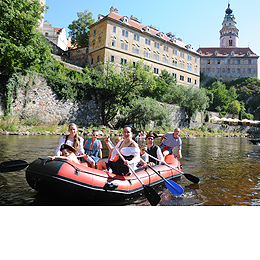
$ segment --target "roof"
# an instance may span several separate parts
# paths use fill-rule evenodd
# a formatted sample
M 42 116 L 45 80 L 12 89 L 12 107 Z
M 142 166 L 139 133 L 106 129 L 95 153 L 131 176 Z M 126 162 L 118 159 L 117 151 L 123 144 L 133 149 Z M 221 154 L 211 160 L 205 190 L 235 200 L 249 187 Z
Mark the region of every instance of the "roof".
M 228 56 L 237 57 L 246 57 L 244 56 L 250 57 L 248 56 L 258 58 L 259 56 L 252 51 L 249 47 L 243 48 L 236 47 L 230 48 L 225 48 L 211 47 L 207 47 L 205 48 L 200 48 L 196 51 L 200 53 L 202 58 L 205 57 L 220 57 L 218 58 L 225 57 L 230 57 Z
M 57 34 L 61 34 L 60 33 L 62 30 L 62 28 L 54 28 L 53 26 L 53 30 L 55 30 Z
M 122 16 L 114 12 L 110 12 L 107 16 L 101 19 L 102 20 L 106 18 L 109 18 L 121 23 L 125 23 L 124 24 L 141 31 L 142 33 L 146 33 L 153 36 L 158 38 L 158 40 L 162 40 L 169 43 L 185 49 L 199 55 L 194 49 L 193 50 L 190 44 L 188 44 L 188 45 L 182 42 L 183 41 L 179 38 L 177 39 L 169 33 L 171 36 L 172 37 L 168 37 L 165 33 L 157 31 L 154 26 L 147 26 L 143 25 L 140 23 L 134 20 L 128 18 L 129 17 L 123 16 Z M 124 17 L 126 17 L 127 19 L 127 24 L 126 22 L 122 22 L 124 21 Z M 96 22 L 96 23 L 100 21 L 100 20 Z

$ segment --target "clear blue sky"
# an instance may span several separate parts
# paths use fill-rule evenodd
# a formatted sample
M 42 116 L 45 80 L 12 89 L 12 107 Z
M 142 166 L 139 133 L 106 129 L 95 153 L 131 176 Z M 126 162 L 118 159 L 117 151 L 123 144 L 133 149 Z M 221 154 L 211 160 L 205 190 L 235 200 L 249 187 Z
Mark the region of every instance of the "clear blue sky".
M 130 17 L 132 15 L 140 20 L 143 25 L 154 25 L 161 31 L 165 33 L 172 32 L 177 37 L 181 37 L 184 43 L 189 44 L 196 50 L 200 47 L 219 47 L 219 32 L 221 28 L 226 9 L 228 5 L 228 0 L 189 0 L 183 1 L 163 0 L 159 1 L 151 0 L 134 0 L 130 1 L 114 0 L 99 0 L 95 1 L 77 0 L 46 0 L 46 5 L 50 7 L 45 15 L 45 20 L 49 21 L 53 27 L 60 28 L 65 28 L 68 38 L 68 26 L 74 20 L 78 20 L 77 12 L 84 12 L 86 9 L 93 14 L 93 19 L 97 20 L 98 14 L 108 15 L 111 6 L 118 9 L 120 15 L 126 16 Z M 258 55 L 260 55 L 260 0 L 230 0 L 231 7 L 235 16 L 239 33 L 239 47 L 249 47 Z M 260 77 L 260 67 L 258 70 L 258 77 Z

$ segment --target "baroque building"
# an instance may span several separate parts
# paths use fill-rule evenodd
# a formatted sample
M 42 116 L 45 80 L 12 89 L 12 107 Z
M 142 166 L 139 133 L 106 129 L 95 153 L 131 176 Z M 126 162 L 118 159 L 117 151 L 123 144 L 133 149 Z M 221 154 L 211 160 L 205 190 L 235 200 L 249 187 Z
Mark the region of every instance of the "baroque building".
M 235 17 L 229 3 L 227 8 L 225 12 L 225 16 L 222 24 L 222 28 L 220 31 L 220 47 L 200 48 L 196 51 L 201 55 L 200 64 L 200 69 L 202 73 L 208 76 L 224 81 L 229 81 L 234 80 L 239 78 L 250 77 L 257 77 L 258 65 L 258 60 L 259 56 L 254 53 L 249 47 L 244 48 L 238 47 L 238 33 L 239 31 L 236 25 Z
M 94 67 L 100 62 L 104 62 L 111 61 L 118 65 L 132 62 L 133 66 L 138 60 L 143 60 L 145 64 L 151 67 L 154 74 L 159 75 L 163 69 L 175 77 L 178 84 L 186 85 L 199 86 L 200 76 L 200 55 L 188 44 L 183 43 L 181 38 L 177 38 L 171 33 L 164 34 L 155 27 L 142 25 L 136 17 L 119 16 L 117 8 L 110 7 L 110 12 L 107 16 L 99 15 L 97 22 L 89 26 L 90 32 L 88 62 L 90 67 Z

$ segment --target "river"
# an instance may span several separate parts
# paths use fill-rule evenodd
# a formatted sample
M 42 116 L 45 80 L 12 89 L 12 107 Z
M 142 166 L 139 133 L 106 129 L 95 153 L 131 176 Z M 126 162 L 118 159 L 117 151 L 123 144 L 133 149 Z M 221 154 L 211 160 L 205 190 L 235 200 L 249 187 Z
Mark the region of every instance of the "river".
M 260 205 L 260 147 L 250 143 L 247 138 L 233 137 L 208 137 L 206 138 L 183 139 L 183 158 L 179 160 L 183 166 L 183 172 L 192 174 L 200 178 L 200 184 L 191 184 L 184 176 L 176 182 L 184 188 L 184 193 L 180 197 L 176 197 L 163 185 L 157 190 L 161 197 L 161 202 L 157 205 L 166 206 L 189 206 L 242 205 Z M 49 155 L 53 155 L 57 146 L 60 136 L 22 136 L 12 135 L 8 136 L 0 135 L 0 162 L 19 159 L 31 162 L 40 157 L 45 157 Z M 58 200 L 47 197 L 30 188 L 25 179 L 25 170 L 20 171 L 5 173 L 0 173 L 0 205 L 9 205 L 13 206 L 18 205 L 71 205 L 70 202 Z M 118 205 L 138 205 L 144 206 L 149 205 L 145 197 L 140 197 L 132 201 Z M 108 150 L 104 149 L 103 154 L 107 156 Z M 104 148 L 107 147 L 103 141 Z

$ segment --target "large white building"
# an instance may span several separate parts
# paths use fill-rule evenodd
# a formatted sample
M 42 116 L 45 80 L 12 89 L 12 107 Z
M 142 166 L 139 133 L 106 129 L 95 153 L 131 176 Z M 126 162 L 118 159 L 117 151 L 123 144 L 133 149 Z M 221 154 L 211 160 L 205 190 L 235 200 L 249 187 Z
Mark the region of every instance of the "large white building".
M 206 47 L 200 48 L 196 51 L 201 54 L 200 65 L 200 69 L 202 73 L 211 77 L 216 78 L 223 81 L 229 81 L 234 80 L 239 78 L 250 77 L 257 77 L 258 65 L 258 60 L 259 56 L 254 53 L 249 47 L 239 47 L 238 42 L 238 34 L 239 30 L 236 26 L 235 15 L 234 17 L 233 11 L 228 3 L 228 7 L 225 12 L 225 16 L 222 24 L 222 28 L 220 31 L 220 47 Z

